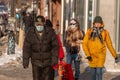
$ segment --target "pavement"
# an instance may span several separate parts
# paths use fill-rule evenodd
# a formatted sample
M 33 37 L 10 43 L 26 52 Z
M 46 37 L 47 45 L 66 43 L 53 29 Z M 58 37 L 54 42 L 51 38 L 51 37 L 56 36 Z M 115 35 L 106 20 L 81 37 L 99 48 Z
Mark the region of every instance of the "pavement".
M 79 80 L 92 80 L 91 77 L 90 69 L 87 65 L 86 67 L 86 63 L 84 63 L 80 65 L 80 76 Z M 103 72 L 103 80 L 120 80 L 120 72 L 107 72 L 104 67 Z M 58 76 L 56 79 L 55 77 L 55 80 L 59 80 Z M 74 72 L 74 69 L 73 70 Z
M 81 71 L 80 75 L 80 79 L 78 80 L 92 80 L 91 77 L 90 68 L 89 67 L 85 67 L 86 64 L 82 63 L 84 64 L 81 64 L 80 69 Z M 120 72 L 108 72 L 104 69 L 106 68 L 103 68 L 103 80 L 120 80 Z
M 10 63 L 0 66 L 0 80 L 32 80 L 32 70 L 30 65 L 28 69 L 23 69 L 21 60 L 20 63 L 13 63 L 15 62 Z M 85 59 L 81 59 L 83 60 L 80 66 L 80 76 L 79 80 L 92 80 L 91 78 L 90 67 L 89 69 L 88 64 L 86 60 Z M 103 80 L 120 80 L 120 72 L 119 71 L 117 72 L 118 71 L 114 72 L 107 72 L 105 68 L 103 70 Z M 57 76 L 56 75 L 55 80 L 59 80 L 59 77 Z M 74 69 L 73 67 L 73 71 L 74 73 Z
M 0 66 L 0 80 L 32 80 L 32 74 L 31 67 L 30 65 L 28 69 L 23 69 L 22 65 L 20 64 L 11 64 L 13 65 L 9 64 L 7 64 L 3 66 Z M 87 63 L 81 63 L 80 68 L 80 73 L 81 71 L 80 75 L 80 79 L 78 80 L 92 80 L 90 74 L 90 70 L 88 66 L 87 68 Z M 120 80 L 120 72 L 106 72 L 104 68 L 103 73 L 103 80 Z M 59 77 L 57 76 L 56 75 L 55 80 L 59 80 Z M 74 72 L 74 69 L 73 70 Z

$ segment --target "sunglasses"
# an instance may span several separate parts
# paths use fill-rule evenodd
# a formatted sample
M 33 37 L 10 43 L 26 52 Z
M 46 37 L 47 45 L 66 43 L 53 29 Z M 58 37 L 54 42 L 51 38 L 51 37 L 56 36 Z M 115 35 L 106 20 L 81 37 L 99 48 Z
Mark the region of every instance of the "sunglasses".
M 36 23 L 35 24 L 36 26 L 41 25 L 42 25 L 44 24 Z
M 70 23 L 70 25 L 76 25 L 76 23 Z

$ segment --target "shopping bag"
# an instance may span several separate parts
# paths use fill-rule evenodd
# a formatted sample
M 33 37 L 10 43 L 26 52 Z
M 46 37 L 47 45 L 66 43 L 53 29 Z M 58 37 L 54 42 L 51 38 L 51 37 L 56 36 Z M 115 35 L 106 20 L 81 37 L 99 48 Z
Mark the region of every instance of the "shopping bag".
M 66 63 L 67 62 L 61 61 L 60 61 L 58 65 L 58 70 L 59 80 L 74 80 L 73 72 L 72 69 L 71 65 Z

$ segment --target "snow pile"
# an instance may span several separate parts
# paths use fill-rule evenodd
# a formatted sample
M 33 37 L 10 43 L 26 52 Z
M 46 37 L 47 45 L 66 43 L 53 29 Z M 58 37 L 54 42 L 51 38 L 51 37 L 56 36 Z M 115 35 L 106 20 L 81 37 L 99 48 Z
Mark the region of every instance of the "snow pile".
M 15 53 L 15 54 L 6 55 L 8 54 L 6 52 L 4 55 L 0 56 L 0 65 L 3 65 L 11 63 L 17 63 L 21 61 L 22 55 L 22 50 L 21 50 L 17 47 L 16 46 Z

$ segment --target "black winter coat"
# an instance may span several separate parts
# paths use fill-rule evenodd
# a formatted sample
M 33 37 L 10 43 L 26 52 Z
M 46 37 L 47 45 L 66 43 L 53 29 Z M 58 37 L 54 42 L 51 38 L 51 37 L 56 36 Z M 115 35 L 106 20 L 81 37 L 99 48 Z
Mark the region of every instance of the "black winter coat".
M 42 36 L 39 36 L 37 32 L 36 33 L 36 29 L 30 29 L 25 38 L 24 44 L 23 47 L 23 66 L 28 66 L 29 62 L 30 57 L 31 59 L 32 64 L 42 67 L 51 66 L 52 66 L 56 65 L 58 62 L 59 46 L 57 38 L 55 33 L 53 29 L 48 27 L 46 28 L 45 26 L 45 30 L 43 32 Z

